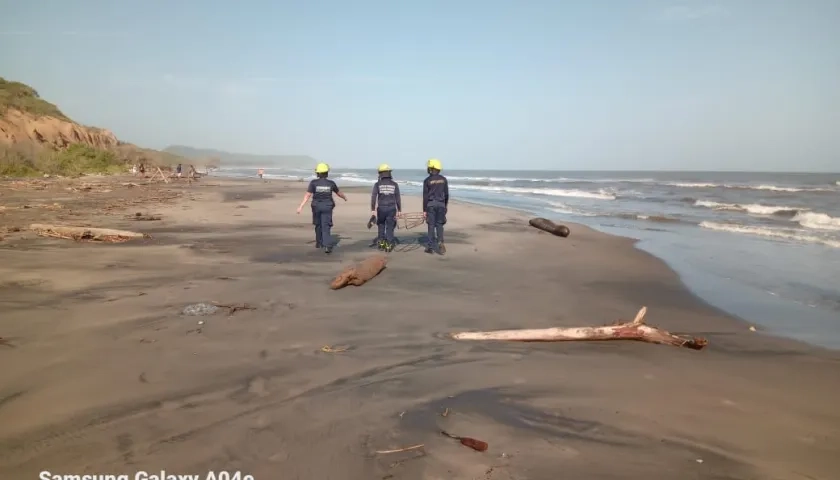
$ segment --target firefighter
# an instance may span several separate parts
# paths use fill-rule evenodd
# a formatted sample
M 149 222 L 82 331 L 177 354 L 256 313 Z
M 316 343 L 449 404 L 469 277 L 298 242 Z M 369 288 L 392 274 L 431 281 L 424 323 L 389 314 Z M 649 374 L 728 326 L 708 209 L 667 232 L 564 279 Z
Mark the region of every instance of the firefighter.
M 399 186 L 392 178 L 392 171 L 389 165 L 381 164 L 378 168 L 379 180 L 374 184 L 371 195 L 371 215 L 376 217 L 376 221 L 378 228 L 378 234 L 377 243 L 380 250 L 391 252 L 395 246 L 394 232 L 397 220 L 401 213 L 401 198 Z
M 423 214 L 428 227 L 428 243 L 425 252 L 430 254 L 436 252 L 442 255 L 446 253 L 446 248 L 444 242 L 444 228 L 448 206 L 449 196 L 448 179 L 441 174 L 442 165 L 439 159 L 428 159 L 427 166 L 428 177 L 423 181 Z
M 318 163 L 315 170 L 317 178 L 310 181 L 302 202 L 296 212 L 300 214 L 304 205 L 311 197 L 312 220 L 315 230 L 316 248 L 323 248 L 325 253 L 330 254 L 333 247 L 332 243 L 331 228 L 333 224 L 333 211 L 335 207 L 334 194 L 347 201 L 347 197 L 339 189 L 335 182 L 329 179 L 329 166 L 325 163 Z

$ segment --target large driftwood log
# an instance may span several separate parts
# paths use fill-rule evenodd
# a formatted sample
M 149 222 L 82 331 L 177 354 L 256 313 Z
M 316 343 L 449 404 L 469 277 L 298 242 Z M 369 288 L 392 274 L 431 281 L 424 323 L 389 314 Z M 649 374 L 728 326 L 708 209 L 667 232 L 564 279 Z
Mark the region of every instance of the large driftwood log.
M 387 257 L 383 255 L 377 255 L 368 258 L 352 266 L 348 267 L 333 280 L 331 287 L 333 290 L 342 288 L 348 285 L 360 286 L 370 280 L 381 272 L 386 267 Z
M 31 224 L 30 229 L 40 235 L 77 240 L 87 240 L 113 242 L 125 241 L 134 238 L 147 238 L 148 235 L 141 233 L 129 231 L 100 228 L 66 226 L 43 224 Z
M 609 326 L 508 330 L 469 332 L 454 333 L 450 336 L 457 340 L 487 340 L 533 342 L 587 341 L 630 340 L 683 347 L 698 350 L 704 348 L 708 343 L 706 339 L 700 338 L 678 336 L 661 329 L 646 325 L 643 320 L 646 313 L 646 307 L 642 307 L 632 322 L 621 323 Z
M 568 237 L 570 234 L 570 229 L 564 225 L 557 224 L 547 219 L 537 217 L 539 218 L 534 218 L 529 221 L 529 225 L 557 236 L 564 237 Z

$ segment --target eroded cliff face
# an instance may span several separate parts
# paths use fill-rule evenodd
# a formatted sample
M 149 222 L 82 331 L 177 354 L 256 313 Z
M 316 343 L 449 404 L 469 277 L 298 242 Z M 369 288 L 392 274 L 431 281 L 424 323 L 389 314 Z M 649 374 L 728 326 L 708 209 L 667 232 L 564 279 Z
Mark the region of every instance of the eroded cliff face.
M 79 143 L 102 149 L 116 148 L 120 143 L 114 134 L 107 130 L 83 126 L 73 122 L 49 116 L 38 116 L 15 109 L 9 109 L 0 115 L 0 143 L 8 145 L 31 143 L 40 146 L 57 149 L 62 149 L 71 144 Z

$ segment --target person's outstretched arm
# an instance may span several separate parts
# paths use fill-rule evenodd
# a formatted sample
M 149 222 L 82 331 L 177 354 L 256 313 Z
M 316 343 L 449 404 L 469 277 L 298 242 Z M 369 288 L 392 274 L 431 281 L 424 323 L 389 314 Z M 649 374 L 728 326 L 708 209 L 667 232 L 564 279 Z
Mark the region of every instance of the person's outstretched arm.
M 449 188 L 448 181 L 449 180 L 444 177 L 444 199 L 445 207 L 449 208 L 448 207 L 449 195 Z
M 312 182 L 310 182 L 310 183 L 305 194 L 303 199 L 301 203 L 297 209 L 297 213 L 300 214 L 303 207 L 311 197 L 314 192 L 314 186 Z
M 332 190 L 334 193 L 345 201 L 347 201 L 347 198 L 344 193 L 340 191 L 336 183 L 332 181 Z

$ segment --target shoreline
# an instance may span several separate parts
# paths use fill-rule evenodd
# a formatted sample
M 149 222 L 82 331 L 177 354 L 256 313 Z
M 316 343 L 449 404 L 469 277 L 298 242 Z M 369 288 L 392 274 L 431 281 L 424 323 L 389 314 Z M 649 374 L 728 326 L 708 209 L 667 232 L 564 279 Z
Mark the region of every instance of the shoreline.
M 840 351 L 840 336 L 825 336 L 819 329 L 820 325 L 814 325 L 814 331 L 798 328 L 796 324 L 785 323 L 784 319 L 798 318 L 804 314 L 817 315 L 817 321 L 822 323 L 830 331 L 831 313 L 820 310 L 811 312 L 808 306 L 798 301 L 775 297 L 774 293 L 738 283 L 730 279 L 699 270 L 679 259 L 679 254 L 651 238 L 645 238 L 644 232 L 582 223 L 571 220 L 565 215 L 544 215 L 551 220 L 578 228 L 582 226 L 604 234 L 633 240 L 634 248 L 643 252 L 664 263 L 678 275 L 682 284 L 701 301 L 745 324 L 759 329 L 763 334 L 796 341 L 812 346 L 833 351 Z M 534 212 L 523 207 L 509 206 L 487 201 L 459 198 L 453 202 L 501 209 L 531 216 L 539 216 Z M 216 176 L 233 180 L 260 181 L 255 178 L 224 175 L 223 171 Z M 269 178 L 270 181 L 287 182 L 295 185 L 299 181 L 283 178 Z M 363 189 L 368 187 L 346 182 L 342 188 Z M 719 287 L 727 282 L 728 288 Z M 739 294 L 732 295 L 733 290 Z
M 330 291 L 327 283 L 347 264 L 375 253 L 367 247 L 375 232 L 365 229 L 370 187 L 343 187 L 351 201 L 337 201 L 334 231 L 340 243 L 331 257 L 316 249 L 308 214 L 294 215 L 306 183 L 204 177 L 196 184 L 123 187 L 124 179 L 97 179 L 102 185 L 87 191 L 66 189 L 92 180 L 57 182 L 41 190 L 10 191 L 0 182 L 3 225 L 60 222 L 142 231 L 153 238 L 114 245 L 79 243 L 13 231 L 0 245 L 0 334 L 13 344 L 0 350 L 7 368 L 0 372 L 0 471 L 12 478 L 27 478 L 41 471 L 129 472 L 143 469 L 190 473 L 227 469 L 272 479 L 280 469 L 290 478 L 555 478 L 558 468 L 575 478 L 592 478 L 831 478 L 840 452 L 840 418 L 833 401 L 840 393 L 836 380 L 840 354 L 794 340 L 749 331 L 744 323 L 694 296 L 666 262 L 634 246 L 636 241 L 573 224 L 571 237 L 563 239 L 533 230 L 522 213 L 457 201 L 450 211 L 446 256 L 426 255 L 416 245 L 423 227 L 396 233 L 407 240 L 390 255 L 387 269 L 363 286 Z M 456 331 L 600 325 L 631 317 L 646 304 L 649 324 L 677 333 L 707 337 L 711 344 L 701 351 L 633 342 L 495 343 L 454 341 L 445 335 Z M 256 308 L 201 318 L 183 314 L 186 305 L 209 301 Z M 441 436 L 439 429 L 489 442 L 490 450 L 479 454 Z M 385 455 L 375 453 L 423 443 L 423 452 Z M 405 195 L 404 212 L 417 211 L 420 199 Z M 158 221 L 133 221 L 134 211 L 162 216 Z M 347 349 L 336 353 L 321 350 L 325 345 Z

